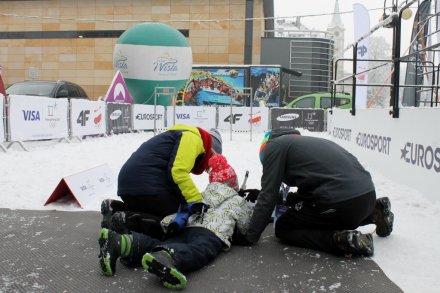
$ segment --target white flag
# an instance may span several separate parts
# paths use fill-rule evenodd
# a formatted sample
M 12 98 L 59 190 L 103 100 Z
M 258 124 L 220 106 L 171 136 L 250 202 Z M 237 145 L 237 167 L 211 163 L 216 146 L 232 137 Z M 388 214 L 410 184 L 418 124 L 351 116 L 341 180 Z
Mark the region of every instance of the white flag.
M 368 70 L 368 61 L 361 61 L 369 58 L 369 37 L 367 37 L 358 43 L 357 48 L 357 64 L 356 73 L 359 74 L 356 81 L 357 85 L 355 90 L 356 94 L 356 109 L 365 109 L 367 104 L 367 87 L 362 85 L 368 84 L 368 77 L 367 73 L 360 73 Z M 353 4 L 354 28 L 354 36 L 355 42 L 370 31 L 370 22 L 368 10 L 366 9 L 364 5 L 357 3 Z

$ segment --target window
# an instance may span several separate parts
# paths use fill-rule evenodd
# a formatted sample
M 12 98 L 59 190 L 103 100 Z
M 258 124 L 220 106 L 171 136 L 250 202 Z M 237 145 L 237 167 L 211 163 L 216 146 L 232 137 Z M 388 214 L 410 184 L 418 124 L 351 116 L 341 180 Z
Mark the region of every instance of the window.
M 348 104 L 350 102 L 349 99 L 345 98 L 336 98 L 336 106 L 339 106 Z
M 295 108 L 315 108 L 315 97 L 306 97 L 300 100 L 294 105 L 292 106 Z
M 67 84 L 67 87 L 70 99 L 71 98 L 77 98 L 81 96 L 79 91 L 78 91 L 77 87 L 70 84 Z
M 69 96 L 68 91 L 65 85 L 63 85 L 59 87 L 56 94 L 56 98 L 67 98 Z
M 320 106 L 320 108 L 326 109 L 331 107 L 331 98 L 329 97 L 321 97 Z

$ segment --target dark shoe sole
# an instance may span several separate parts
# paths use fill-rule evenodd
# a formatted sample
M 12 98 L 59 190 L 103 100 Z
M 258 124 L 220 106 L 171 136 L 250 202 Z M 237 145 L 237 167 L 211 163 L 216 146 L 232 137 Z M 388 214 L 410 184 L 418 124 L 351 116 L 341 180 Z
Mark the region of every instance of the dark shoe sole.
M 362 234 L 358 235 L 357 240 L 357 242 L 356 247 L 357 245 L 360 251 L 360 254 L 365 256 L 370 257 L 374 255 L 373 237 L 372 236 L 369 232 L 368 234 Z
M 169 289 L 180 290 L 185 289 L 187 281 L 185 276 L 176 269 L 165 266 L 158 261 L 156 259 L 152 254 L 146 253 L 142 259 L 142 265 L 144 269 L 153 274 L 159 277 L 161 282 L 163 286 Z
M 127 222 L 126 213 L 124 212 L 115 212 L 111 217 L 110 224 L 110 228 L 114 231 L 120 234 L 129 234 L 131 229 L 128 227 Z
M 110 277 L 114 275 L 114 270 L 112 269 L 110 255 L 108 252 L 108 238 L 109 230 L 105 228 L 104 228 L 102 229 L 101 229 L 99 238 L 100 252 L 98 257 L 99 259 L 99 263 L 101 271 L 105 276 L 109 276 Z
M 336 242 L 340 250 L 345 256 L 350 257 L 353 255 L 364 256 L 370 257 L 374 255 L 374 249 L 373 238 L 371 234 L 363 234 L 358 231 L 348 231 L 339 234 L 335 239 Z
M 391 211 L 391 203 L 388 197 L 385 197 L 377 199 L 376 204 L 377 213 L 376 218 L 376 234 L 381 237 L 386 237 L 390 235 L 393 230 L 394 215 Z
M 111 223 L 112 212 L 111 207 L 111 200 L 103 200 L 101 204 L 101 213 L 103 217 L 103 218 L 101 222 L 101 228 L 108 228 L 109 230 Z

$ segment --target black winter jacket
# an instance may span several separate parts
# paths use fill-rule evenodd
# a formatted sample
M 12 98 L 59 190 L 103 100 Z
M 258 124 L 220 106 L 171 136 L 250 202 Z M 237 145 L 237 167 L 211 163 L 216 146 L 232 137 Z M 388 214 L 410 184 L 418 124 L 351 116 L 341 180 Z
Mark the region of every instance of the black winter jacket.
M 282 181 L 289 186 L 296 186 L 300 195 L 306 200 L 325 206 L 351 199 L 365 194 L 374 190 L 374 185 L 370 175 L 353 155 L 334 142 L 321 138 L 272 132 L 264 150 L 263 165 L 263 172 L 261 182 L 262 186 L 247 235 L 247 239 L 252 242 L 256 242 L 269 222 L 275 206 L 279 198 L 279 191 Z

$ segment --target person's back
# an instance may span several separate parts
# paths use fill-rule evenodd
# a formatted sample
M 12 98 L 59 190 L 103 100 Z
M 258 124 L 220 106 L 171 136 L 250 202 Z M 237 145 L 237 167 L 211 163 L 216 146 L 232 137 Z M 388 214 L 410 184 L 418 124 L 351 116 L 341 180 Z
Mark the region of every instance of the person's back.
M 289 193 L 285 201 L 288 207 L 282 215 L 278 217 L 275 226 L 275 236 L 285 243 L 301 247 L 312 248 L 340 255 L 347 254 L 370 256 L 374 253 L 373 237 L 370 233 L 363 234 L 355 229 L 360 226 L 375 223 L 377 228 L 376 232 L 378 236 L 387 237 L 392 231 L 394 216 L 390 209 L 391 205 L 388 197 L 376 199 L 376 192 L 370 175 L 353 155 L 332 141 L 320 138 L 303 136 L 296 130 L 275 129 L 266 133 L 260 148 L 260 160 L 263 165 L 263 173 L 261 181 L 262 188 L 259 194 L 247 235 L 242 243 L 247 246 L 257 242 L 269 221 L 272 212 L 280 197 L 279 192 L 281 183 L 298 188 L 297 193 Z
M 153 137 L 142 144 L 131 156 L 121 168 L 118 178 L 118 196 L 124 195 L 169 194 L 177 191 L 174 183 L 170 178 L 169 174 L 171 166 L 169 165 L 175 151 L 176 145 L 181 136 L 181 131 L 167 131 Z
M 288 186 L 298 186 L 298 193 L 304 196 L 310 196 L 322 203 L 334 203 L 352 198 L 374 190 L 374 186 L 370 175 L 353 155 L 332 141 L 315 137 L 292 135 L 285 135 L 273 138 L 268 144 L 265 151 L 267 156 L 271 152 L 278 152 L 277 156 L 281 156 L 277 162 L 285 163 L 285 171 L 283 180 Z

